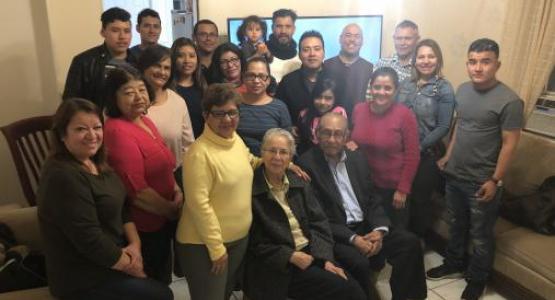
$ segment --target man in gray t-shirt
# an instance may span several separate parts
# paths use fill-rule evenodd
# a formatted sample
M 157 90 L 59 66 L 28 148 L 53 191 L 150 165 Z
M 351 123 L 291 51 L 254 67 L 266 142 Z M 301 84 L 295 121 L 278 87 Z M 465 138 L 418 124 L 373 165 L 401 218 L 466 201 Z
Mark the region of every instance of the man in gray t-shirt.
M 460 272 L 465 272 L 468 283 L 460 298 L 469 300 L 480 298 L 491 273 L 495 251 L 493 230 L 497 216 L 501 193 L 502 179 L 506 172 L 519 139 L 523 121 L 523 102 L 510 88 L 496 79 L 496 73 L 501 65 L 499 61 L 499 47 L 495 41 L 488 39 L 478 39 L 470 45 L 468 52 L 467 70 L 471 81 L 461 85 L 456 93 L 457 117 L 454 133 L 445 156 L 438 161 L 438 167 L 447 173 L 446 192 L 446 203 L 450 228 L 447 249 L 444 264 L 427 272 L 428 279 L 436 280 L 461 276 Z M 468 240 L 473 243 L 473 254 L 465 269 L 465 255 Z

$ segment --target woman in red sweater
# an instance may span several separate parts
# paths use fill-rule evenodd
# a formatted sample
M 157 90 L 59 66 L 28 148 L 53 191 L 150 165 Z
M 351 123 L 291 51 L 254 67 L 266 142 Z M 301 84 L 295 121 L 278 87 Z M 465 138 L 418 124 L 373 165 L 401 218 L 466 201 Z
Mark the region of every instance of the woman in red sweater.
M 418 126 L 413 112 L 404 106 L 395 102 L 394 97 L 398 84 L 398 76 L 393 68 L 385 67 L 377 70 L 373 73 L 370 81 L 372 100 L 364 103 L 359 103 L 354 109 L 352 119 L 353 126 L 351 148 L 358 147 L 366 153 L 373 177 L 373 181 L 382 199 L 383 206 L 391 220 L 394 227 L 399 228 L 406 228 L 408 221 L 407 196 L 410 192 L 413 179 L 418 166 L 419 160 Z

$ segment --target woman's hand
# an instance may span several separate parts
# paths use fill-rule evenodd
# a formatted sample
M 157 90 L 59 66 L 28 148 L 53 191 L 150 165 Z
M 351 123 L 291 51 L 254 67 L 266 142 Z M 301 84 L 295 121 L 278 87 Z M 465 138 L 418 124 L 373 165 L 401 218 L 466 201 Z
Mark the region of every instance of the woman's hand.
M 326 261 L 324 265 L 324 269 L 341 277 L 346 280 L 347 280 L 347 277 L 343 269 L 334 265 L 334 264 L 329 261 Z
M 289 170 L 290 170 L 305 181 L 307 181 L 307 182 L 311 180 L 310 176 L 301 168 L 298 166 L 292 163 L 289 166 Z
M 354 151 L 358 149 L 358 146 L 356 142 L 352 141 L 348 141 L 345 145 L 346 148 L 352 151 Z
M 294 251 L 289 260 L 290 263 L 298 267 L 299 269 L 304 270 L 306 269 L 313 263 L 314 259 L 311 255 L 305 253 L 300 251 Z
M 405 208 L 406 206 L 406 200 L 407 194 L 404 193 L 397 190 L 394 194 L 393 196 L 393 200 L 392 204 L 394 208 L 399 209 Z
M 222 273 L 225 269 L 227 267 L 228 259 L 228 255 L 226 252 L 225 254 L 216 260 L 214 261 L 212 261 L 212 265 L 211 272 L 216 275 L 218 275 Z

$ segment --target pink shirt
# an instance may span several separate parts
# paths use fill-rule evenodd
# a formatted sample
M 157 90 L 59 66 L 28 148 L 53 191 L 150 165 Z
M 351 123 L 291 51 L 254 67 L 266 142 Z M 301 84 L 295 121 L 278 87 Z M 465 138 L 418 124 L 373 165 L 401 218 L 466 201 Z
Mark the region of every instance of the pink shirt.
M 314 145 L 318 145 L 318 141 L 316 131 L 318 127 L 321 117 L 314 117 L 310 125 L 311 136 L 311 140 Z M 346 118 L 347 118 L 347 114 L 344 108 L 340 106 L 336 106 L 331 110 L 329 111 L 331 112 L 340 114 Z M 305 115 L 307 114 L 308 110 L 308 108 L 304 108 L 299 114 L 299 120 L 302 120 Z
M 352 117 L 353 129 L 351 137 L 367 155 L 369 165 L 371 169 L 374 183 L 377 187 L 397 190 L 404 193 L 410 193 L 411 187 L 420 159 L 419 152 L 418 129 L 415 116 L 408 108 L 400 104 L 394 103 L 382 116 L 371 112 L 369 103 L 358 103 L 354 109 Z
M 172 153 L 166 146 L 163 139 L 152 122 L 148 117 L 143 116 L 142 119 L 145 124 L 152 132 L 154 137 L 134 123 L 122 118 L 110 118 L 105 122 L 104 137 L 104 142 L 107 149 L 108 161 L 118 174 L 124 183 L 130 200 L 133 201 L 139 191 L 149 187 L 153 189 L 164 198 L 169 201 L 173 200 L 175 182 L 173 171 L 175 164 L 175 159 Z M 165 217 L 153 214 L 131 204 L 131 217 L 139 230 L 145 232 L 151 232 L 159 230 L 167 221 Z

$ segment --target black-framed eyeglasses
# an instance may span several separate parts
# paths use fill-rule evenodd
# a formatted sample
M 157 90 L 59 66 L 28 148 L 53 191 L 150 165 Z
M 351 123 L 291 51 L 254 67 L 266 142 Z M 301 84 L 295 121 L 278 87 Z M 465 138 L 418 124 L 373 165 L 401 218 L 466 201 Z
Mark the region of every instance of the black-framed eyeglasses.
M 240 113 L 239 110 L 234 110 L 224 111 L 218 110 L 214 110 L 209 112 L 212 116 L 218 119 L 224 119 L 227 115 L 230 119 L 234 119 L 238 117 Z
M 268 80 L 270 76 L 267 74 L 257 74 L 248 72 L 244 74 L 244 79 L 248 81 L 253 81 L 257 78 L 261 80 L 262 81 L 266 81 Z

